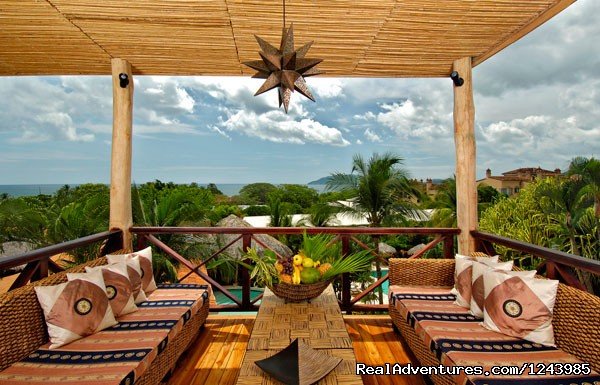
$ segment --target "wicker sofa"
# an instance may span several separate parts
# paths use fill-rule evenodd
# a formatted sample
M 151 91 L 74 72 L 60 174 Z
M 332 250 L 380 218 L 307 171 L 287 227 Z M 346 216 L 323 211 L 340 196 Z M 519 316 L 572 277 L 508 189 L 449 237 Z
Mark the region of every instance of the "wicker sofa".
M 34 290 L 34 286 L 53 285 L 66 282 L 66 272 L 85 272 L 85 266 L 93 267 L 106 264 L 106 258 L 102 257 L 71 269 L 67 271 L 54 274 L 49 277 L 4 294 L 0 295 L 0 373 L 10 366 L 31 356 L 39 348 L 48 342 L 48 336 L 43 314 Z M 145 369 L 141 375 L 135 379 L 135 384 L 159 384 L 174 367 L 178 359 L 194 340 L 197 336 L 199 330 L 207 318 L 209 309 L 208 293 L 202 295 L 203 301 L 198 310 L 193 314 L 186 315 L 185 322 L 173 339 L 168 341 L 165 346 L 159 346 L 158 354 Z M 131 381 L 121 381 L 121 383 L 128 383 Z M 178 295 L 174 291 L 172 295 Z M 23 383 L 28 383 L 25 379 Z
M 584 362 L 589 363 L 592 370 L 600 373 L 600 298 L 582 291 L 559 283 L 552 323 L 554 330 L 557 347 Z M 398 285 L 402 287 L 422 287 L 414 289 L 427 292 L 427 288 L 452 287 L 454 283 L 454 259 L 418 259 L 414 260 L 402 259 L 390 259 L 390 285 Z M 395 326 L 419 361 L 421 365 L 431 365 L 435 366 L 449 363 L 442 359 L 442 354 L 432 351 L 433 345 L 428 346 L 424 343 L 423 334 L 416 329 L 399 310 L 398 305 L 390 298 L 389 312 Z M 449 385 L 460 382 L 457 377 L 436 375 L 430 375 L 433 382 L 437 384 Z M 600 376 L 589 382 L 593 384 L 600 383 Z M 390 293 L 395 289 L 390 286 Z

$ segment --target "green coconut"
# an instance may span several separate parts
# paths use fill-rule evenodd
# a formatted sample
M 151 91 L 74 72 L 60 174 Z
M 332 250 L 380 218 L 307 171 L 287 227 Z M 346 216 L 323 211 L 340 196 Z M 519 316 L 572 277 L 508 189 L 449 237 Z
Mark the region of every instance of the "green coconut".
M 304 267 L 300 274 L 301 282 L 307 284 L 311 284 L 315 283 L 319 281 L 321 277 L 320 273 L 316 268 L 310 267 Z

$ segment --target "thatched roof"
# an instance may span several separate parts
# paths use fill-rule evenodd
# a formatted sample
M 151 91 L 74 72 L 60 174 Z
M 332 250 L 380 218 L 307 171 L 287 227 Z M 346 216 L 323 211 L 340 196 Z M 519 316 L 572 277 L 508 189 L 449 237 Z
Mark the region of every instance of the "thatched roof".
M 259 59 L 254 33 L 273 43 L 279 43 L 282 24 L 281 1 L 243 0 L 0 0 L 0 75 L 83 74 L 110 74 L 110 58 L 123 58 L 131 63 L 135 74 L 196 75 L 250 75 L 253 71 L 241 65 L 242 61 Z M 320 67 L 330 76 L 398 77 L 449 76 L 453 60 L 470 56 L 478 64 L 529 32 L 571 4 L 574 0 L 331 0 L 287 0 L 287 23 L 293 22 L 297 44 L 315 40 L 310 55 L 326 59 Z

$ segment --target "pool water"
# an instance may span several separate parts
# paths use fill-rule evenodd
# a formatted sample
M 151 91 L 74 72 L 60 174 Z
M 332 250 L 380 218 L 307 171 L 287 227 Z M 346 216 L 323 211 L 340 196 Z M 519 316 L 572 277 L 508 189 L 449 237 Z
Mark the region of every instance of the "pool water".
M 389 284 L 389 280 L 384 281 L 380 287 L 381 287 L 383 291 L 384 295 L 386 295 L 388 294 Z M 377 278 L 377 274 L 376 271 L 372 271 L 371 274 L 371 275 L 375 280 L 376 282 Z M 384 275 L 388 273 L 388 269 L 382 269 L 381 274 L 382 278 Z M 375 293 L 376 291 L 378 289 L 375 289 Z
M 228 305 L 235 303 L 221 292 L 217 290 L 214 290 L 214 294 L 217 304 L 224 305 Z M 229 289 L 229 287 L 226 289 L 241 300 L 242 296 L 242 289 L 234 287 Z M 250 294 L 251 300 L 253 300 L 261 294 L 263 293 L 262 289 L 256 289 L 252 288 Z M 259 305 L 260 301 L 255 304 Z

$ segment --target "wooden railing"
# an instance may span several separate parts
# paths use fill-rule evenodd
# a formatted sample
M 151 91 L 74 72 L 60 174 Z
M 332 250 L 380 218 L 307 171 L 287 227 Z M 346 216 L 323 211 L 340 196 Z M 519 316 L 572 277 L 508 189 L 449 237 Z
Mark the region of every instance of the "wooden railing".
M 50 258 L 58 254 L 68 252 L 86 246 L 100 242 L 103 242 L 100 248 L 99 255 L 103 255 L 120 249 L 122 244 L 122 230 L 112 230 L 95 234 L 69 241 L 34 250 L 17 255 L 4 257 L 0 258 L 0 272 L 15 268 L 20 266 L 25 265 L 12 285 L 9 290 L 13 290 L 26 284 L 31 281 L 35 281 L 47 277 L 50 272 L 57 272 L 65 270 Z
M 376 248 L 370 247 L 357 237 L 366 235 L 371 237 L 375 245 L 378 245 L 380 236 L 393 235 L 428 235 L 435 238 L 411 258 L 419 258 L 439 244 L 443 243 L 443 257 L 452 259 L 454 255 L 454 236 L 460 233 L 460 229 L 448 228 L 377 228 L 353 227 L 349 228 L 339 227 L 315 228 L 279 227 L 256 228 L 252 227 L 229 228 L 207 227 L 133 227 L 130 231 L 138 236 L 138 248 L 142 248 L 148 243 L 154 245 L 190 271 L 186 277 L 190 274 L 196 274 L 211 285 L 215 289 L 221 292 L 235 304 L 231 305 L 219 305 L 210 307 L 212 311 L 233 310 L 257 310 L 256 302 L 262 297 L 251 299 L 251 284 L 248 269 L 241 268 L 241 276 L 242 298 L 238 297 L 203 271 L 200 268 L 241 240 L 244 251 L 251 247 L 253 241 L 264 248 L 271 249 L 256 236 L 260 234 L 281 235 L 322 234 L 330 234 L 335 236 L 334 241 L 341 243 L 342 253 L 345 255 L 351 252 L 351 242 L 376 254 Z M 236 237 L 210 256 L 201 256 L 202 263 L 194 264 L 156 237 L 161 234 L 207 234 L 211 235 L 226 234 L 234 235 Z M 389 279 L 386 274 L 357 295 L 352 297 L 349 275 L 342 275 L 339 298 L 341 309 L 347 311 L 387 311 L 387 304 L 364 304 L 359 302 Z
M 566 284 L 580 289 L 586 291 L 590 289 L 583 284 L 574 271 L 576 269 L 600 276 L 600 261 L 563 252 L 496 235 L 478 231 L 471 231 L 472 236 L 477 240 L 479 250 L 491 255 L 495 254 L 494 244 L 500 245 L 523 253 L 541 258 L 543 262 L 535 268 L 541 274 L 545 274 L 546 278 L 557 279 Z

